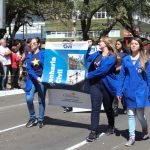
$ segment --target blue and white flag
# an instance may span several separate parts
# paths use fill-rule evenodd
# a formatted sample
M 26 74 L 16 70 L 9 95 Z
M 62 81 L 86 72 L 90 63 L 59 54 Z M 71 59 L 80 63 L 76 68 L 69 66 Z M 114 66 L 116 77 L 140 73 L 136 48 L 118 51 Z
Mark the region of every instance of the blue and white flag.
M 85 67 L 85 55 L 88 47 L 87 42 L 48 42 L 46 43 L 45 56 L 44 68 L 43 72 L 42 81 L 47 83 L 66 84 L 72 85 L 77 83 L 85 79 L 86 70 Z
M 83 108 L 90 108 L 91 106 L 90 101 L 90 97 L 87 91 L 88 87 L 86 84 L 85 79 L 86 76 L 85 57 L 88 47 L 88 43 L 86 42 L 47 42 L 46 44 L 45 51 L 44 66 L 42 78 L 42 82 L 47 83 L 48 86 L 49 104 L 59 105 L 63 106 L 67 106 Z

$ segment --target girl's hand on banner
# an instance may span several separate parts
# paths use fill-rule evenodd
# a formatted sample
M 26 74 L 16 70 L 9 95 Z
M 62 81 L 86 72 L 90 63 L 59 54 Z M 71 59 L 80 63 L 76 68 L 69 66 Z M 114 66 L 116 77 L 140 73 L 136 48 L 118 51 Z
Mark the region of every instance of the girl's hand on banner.
M 121 96 L 117 96 L 118 101 L 121 101 L 122 97 Z
M 39 76 L 37 79 L 38 82 L 41 82 L 41 78 Z

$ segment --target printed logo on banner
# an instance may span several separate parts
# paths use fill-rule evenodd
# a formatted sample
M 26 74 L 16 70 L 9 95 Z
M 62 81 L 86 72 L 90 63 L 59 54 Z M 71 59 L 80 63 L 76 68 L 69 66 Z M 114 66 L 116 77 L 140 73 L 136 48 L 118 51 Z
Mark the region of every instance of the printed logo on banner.
M 72 49 L 72 43 L 71 42 L 69 43 L 63 43 L 63 48 L 66 49 Z

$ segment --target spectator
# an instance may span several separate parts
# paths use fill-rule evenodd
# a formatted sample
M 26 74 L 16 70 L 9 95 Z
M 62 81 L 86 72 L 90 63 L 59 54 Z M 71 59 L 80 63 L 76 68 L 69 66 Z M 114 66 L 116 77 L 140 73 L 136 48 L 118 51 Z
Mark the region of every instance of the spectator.
M 0 59 L 2 63 L 3 67 L 4 75 L 3 73 L 2 85 L 2 89 L 5 90 L 6 89 L 6 85 L 8 80 L 8 76 L 10 68 L 11 62 L 11 57 L 10 59 L 11 52 L 7 46 L 6 48 L 6 40 L 5 39 L 1 39 L 0 42 Z
M 23 53 L 21 59 L 21 64 L 22 70 L 21 79 L 20 77 L 21 83 L 23 78 L 23 83 L 26 79 L 26 73 L 27 75 L 26 66 L 26 56 L 31 52 L 31 48 L 30 45 L 31 39 L 29 39 L 28 38 L 27 43 L 22 44 L 24 45 L 23 50 L 24 48 Z
M 19 72 L 20 71 L 19 67 L 21 56 L 22 55 L 17 54 L 18 50 L 19 50 L 17 46 L 13 46 L 12 48 L 11 63 L 11 69 L 12 73 L 11 80 L 11 89 L 17 88 L 21 88 L 18 86 Z
M 3 73 L 3 66 L 1 60 L 0 63 L 0 90 L 2 90 L 2 85 Z
M 21 45 L 21 44 L 20 40 L 15 40 L 14 45 L 15 47 L 16 45 L 17 54 L 20 55 L 21 55 L 21 49 L 20 51 Z

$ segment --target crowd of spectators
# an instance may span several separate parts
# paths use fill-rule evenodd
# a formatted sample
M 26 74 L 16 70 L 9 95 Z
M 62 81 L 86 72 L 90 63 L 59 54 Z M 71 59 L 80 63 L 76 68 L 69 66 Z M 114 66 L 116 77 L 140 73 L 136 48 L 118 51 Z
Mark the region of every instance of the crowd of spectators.
M 25 59 L 26 55 L 30 52 L 30 43 L 31 39 L 21 40 L 15 40 L 12 42 L 5 40 L 7 39 L 2 38 L 1 40 L 0 38 L 0 90 L 17 89 L 22 88 L 24 87 L 24 83 L 26 79 L 26 63 Z

